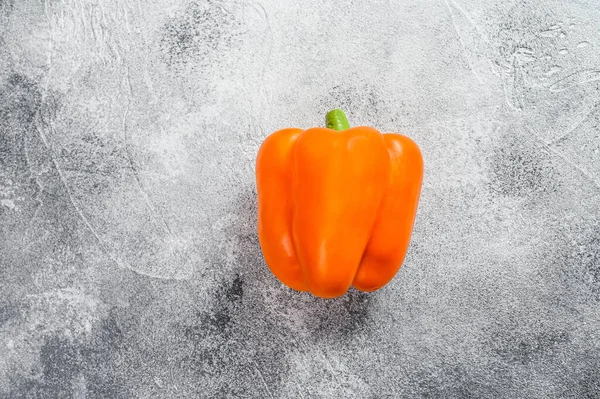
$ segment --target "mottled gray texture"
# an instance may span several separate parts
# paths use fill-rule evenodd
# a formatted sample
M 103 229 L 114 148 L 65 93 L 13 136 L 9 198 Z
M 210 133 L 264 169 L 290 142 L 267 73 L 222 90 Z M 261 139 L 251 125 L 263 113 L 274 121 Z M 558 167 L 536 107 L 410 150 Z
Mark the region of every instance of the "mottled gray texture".
M 124 0 L 0 0 L 0 398 L 163 398 L 168 397 L 355 398 L 596 398 L 600 396 L 600 2 L 596 1 L 487 1 L 463 0 L 252 2 L 224 0 L 160 1 Z M 422 198 L 411 245 L 403 268 L 390 284 L 372 295 L 352 291 L 340 299 L 322 300 L 285 288 L 268 272 L 257 241 L 254 158 L 261 141 L 278 127 L 322 125 L 326 110 L 341 105 L 354 125 L 365 124 L 410 135 L 422 148 L 426 165 Z

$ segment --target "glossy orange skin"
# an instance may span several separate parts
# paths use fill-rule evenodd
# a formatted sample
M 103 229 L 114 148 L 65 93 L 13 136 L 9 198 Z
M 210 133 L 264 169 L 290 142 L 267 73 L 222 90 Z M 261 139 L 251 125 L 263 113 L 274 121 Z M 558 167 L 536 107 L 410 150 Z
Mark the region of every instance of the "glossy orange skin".
M 263 142 L 257 157 L 256 172 L 258 199 L 258 235 L 267 265 L 279 280 L 293 289 L 310 292 L 318 297 L 331 298 L 343 295 L 351 285 L 362 291 L 374 291 L 386 285 L 401 267 L 408 248 L 419 199 L 423 175 L 423 159 L 418 146 L 408 137 L 397 134 L 382 134 L 371 127 L 356 127 L 341 131 L 324 128 L 297 129 L 293 128 L 280 130 L 272 134 Z

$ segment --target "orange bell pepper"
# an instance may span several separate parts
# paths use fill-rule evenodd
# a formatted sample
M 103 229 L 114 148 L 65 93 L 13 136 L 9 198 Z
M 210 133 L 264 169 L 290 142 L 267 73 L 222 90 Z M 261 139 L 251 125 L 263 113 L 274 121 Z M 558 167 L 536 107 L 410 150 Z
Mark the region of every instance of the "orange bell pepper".
M 309 291 L 316 296 L 330 298 L 343 295 L 351 285 L 362 291 L 374 291 L 386 285 L 401 267 L 408 247 L 418 205 L 423 175 L 423 160 L 418 146 L 408 137 L 397 134 L 383 134 L 370 127 L 349 127 L 344 113 L 337 108 L 326 115 L 326 128 L 317 127 L 306 130 L 295 128 L 282 129 L 267 137 L 261 146 L 257 156 L 256 171 L 258 202 L 258 231 L 260 243 L 266 262 L 273 274 L 286 285 L 299 291 Z

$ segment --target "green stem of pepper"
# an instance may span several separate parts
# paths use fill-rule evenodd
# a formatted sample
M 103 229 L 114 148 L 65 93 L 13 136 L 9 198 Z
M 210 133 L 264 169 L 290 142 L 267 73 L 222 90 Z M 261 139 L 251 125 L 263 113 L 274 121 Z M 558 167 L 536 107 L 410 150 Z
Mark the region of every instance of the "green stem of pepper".
M 344 112 L 340 109 L 334 109 L 326 114 L 326 127 L 334 130 L 339 131 L 345 130 L 350 128 L 348 121 Z

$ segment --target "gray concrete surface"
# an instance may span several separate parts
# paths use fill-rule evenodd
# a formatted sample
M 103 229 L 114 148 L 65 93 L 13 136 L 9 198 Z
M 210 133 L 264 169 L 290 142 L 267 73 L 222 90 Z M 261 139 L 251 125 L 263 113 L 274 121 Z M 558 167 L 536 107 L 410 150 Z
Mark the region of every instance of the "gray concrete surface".
M 5 398 L 501 398 L 600 398 L 600 3 L 595 0 L 564 1 L 386 0 L 363 1 L 105 0 L 0 0 L 0 397 Z M 276 128 L 322 126 L 325 112 L 334 107 L 344 107 L 351 122 L 408 134 L 421 145 L 426 165 L 424 186 L 413 238 L 404 267 L 388 286 L 372 295 L 354 292 L 335 300 L 321 300 L 285 288 L 267 271 L 257 242 L 254 158 L 261 141 Z

